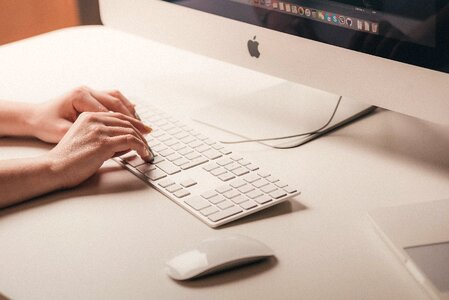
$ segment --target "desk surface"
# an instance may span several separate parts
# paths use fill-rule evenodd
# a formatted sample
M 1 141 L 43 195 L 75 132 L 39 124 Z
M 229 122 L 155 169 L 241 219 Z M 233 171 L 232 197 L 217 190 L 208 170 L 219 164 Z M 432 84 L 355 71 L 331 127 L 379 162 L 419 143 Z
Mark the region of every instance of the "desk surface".
M 268 298 L 299 299 L 426 299 L 426 295 L 375 233 L 367 217 L 367 212 L 378 207 L 447 198 L 449 194 L 449 138 L 448 129 L 391 112 L 381 111 L 374 115 L 304 147 L 286 151 L 271 150 L 260 145 L 233 146 L 234 150 L 278 173 L 288 169 L 285 178 L 301 187 L 302 195 L 288 202 L 217 230 L 208 227 L 113 162 L 107 162 L 97 175 L 78 188 L 52 194 L 0 212 L 0 293 L 15 299 L 170 299 L 261 299 Z M 119 88 L 126 94 L 150 101 L 212 136 L 222 137 L 224 133 L 189 121 L 189 115 L 215 102 L 250 92 L 281 80 L 100 27 L 90 27 L 56 32 L 0 48 L 0 98 L 36 102 L 46 100 L 83 83 L 98 89 Z M 207 237 L 226 233 L 241 233 L 258 239 L 273 247 L 278 260 L 188 283 L 176 283 L 164 274 L 164 262 L 180 250 Z M 34 155 L 47 151 L 50 147 L 34 140 L 0 139 L 0 159 Z

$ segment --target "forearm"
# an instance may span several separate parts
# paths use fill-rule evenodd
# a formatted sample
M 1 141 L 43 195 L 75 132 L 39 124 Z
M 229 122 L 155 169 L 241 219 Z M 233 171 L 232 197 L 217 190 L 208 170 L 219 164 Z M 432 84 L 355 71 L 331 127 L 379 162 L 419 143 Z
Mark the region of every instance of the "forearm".
M 32 122 L 33 116 L 33 105 L 31 104 L 4 101 L 0 100 L 0 136 L 32 136 L 33 134 Z
M 59 183 L 61 178 L 54 169 L 51 160 L 43 156 L 37 158 L 23 159 L 0 161 L 0 209 L 35 197 L 61 188 Z

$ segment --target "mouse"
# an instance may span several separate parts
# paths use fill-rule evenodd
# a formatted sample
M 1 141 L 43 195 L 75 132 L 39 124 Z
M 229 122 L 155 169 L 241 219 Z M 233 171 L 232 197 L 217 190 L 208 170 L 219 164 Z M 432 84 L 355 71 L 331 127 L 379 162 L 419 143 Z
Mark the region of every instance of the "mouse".
M 194 279 L 219 272 L 266 259 L 275 255 L 273 250 L 263 243 L 252 238 L 241 235 L 224 235 L 206 239 L 200 242 L 193 247 L 175 256 L 166 263 L 166 271 L 169 277 L 176 280 L 185 280 Z

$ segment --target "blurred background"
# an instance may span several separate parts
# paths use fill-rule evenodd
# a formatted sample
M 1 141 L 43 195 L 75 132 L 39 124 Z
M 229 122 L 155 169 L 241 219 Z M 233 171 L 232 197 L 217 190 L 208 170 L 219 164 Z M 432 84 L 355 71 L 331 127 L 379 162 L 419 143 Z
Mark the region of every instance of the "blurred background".
M 74 26 L 101 24 L 99 13 L 98 0 L 0 0 L 0 45 L 8 43 L 36 35 L 62 28 Z

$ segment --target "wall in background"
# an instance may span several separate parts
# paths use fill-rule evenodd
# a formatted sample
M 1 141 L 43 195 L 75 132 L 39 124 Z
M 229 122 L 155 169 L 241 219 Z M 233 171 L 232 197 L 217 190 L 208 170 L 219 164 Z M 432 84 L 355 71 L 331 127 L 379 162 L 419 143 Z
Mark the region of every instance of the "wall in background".
M 100 20 L 98 6 L 98 0 L 4 0 L 0 0 L 0 45 L 62 28 L 88 24 L 100 24 Z

